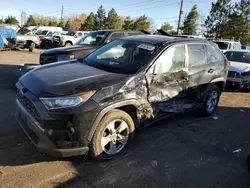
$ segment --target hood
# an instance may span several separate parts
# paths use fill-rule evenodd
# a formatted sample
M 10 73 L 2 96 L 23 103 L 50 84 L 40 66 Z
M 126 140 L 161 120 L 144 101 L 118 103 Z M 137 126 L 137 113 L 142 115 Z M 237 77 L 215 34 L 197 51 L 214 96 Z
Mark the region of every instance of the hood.
M 30 34 L 31 32 L 29 29 L 25 28 L 21 28 L 16 32 L 21 35 Z
M 67 61 L 45 65 L 31 71 L 22 77 L 18 80 L 30 91 L 37 97 L 46 97 L 65 96 L 93 90 L 98 90 L 102 88 L 116 84 L 120 82 L 125 81 L 128 75 L 108 72 L 87 65 L 83 63 L 76 60 L 71 61 Z
M 42 54 L 74 54 L 74 52 L 85 51 L 90 53 L 91 52 L 97 48 L 96 46 L 84 45 L 76 45 L 68 47 L 63 47 L 51 49 L 43 51 Z
M 249 63 L 245 63 L 239 62 L 230 61 L 230 64 L 229 71 L 237 72 L 239 73 L 246 72 L 250 71 L 250 65 Z

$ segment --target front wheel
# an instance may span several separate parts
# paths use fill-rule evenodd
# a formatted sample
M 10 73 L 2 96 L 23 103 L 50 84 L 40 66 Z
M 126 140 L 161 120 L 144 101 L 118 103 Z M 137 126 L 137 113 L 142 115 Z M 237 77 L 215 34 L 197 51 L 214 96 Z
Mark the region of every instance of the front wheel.
M 29 49 L 30 52 L 33 52 L 35 48 L 35 43 L 31 42 Z
M 115 158 L 117 156 L 122 154 L 126 149 L 129 144 L 132 140 L 134 135 L 134 132 L 135 128 L 133 119 L 125 112 L 120 110 L 113 110 L 109 112 L 108 112 L 101 121 L 95 132 L 92 140 L 90 144 L 90 152 L 92 156 L 93 157 L 98 160 L 102 160 Z
M 215 85 L 213 85 L 209 91 L 204 103 L 203 108 L 202 106 L 202 111 L 203 115 L 209 116 L 213 114 L 215 111 L 218 105 L 219 100 L 220 96 L 220 89 Z
M 65 47 L 69 47 L 73 45 L 71 44 L 73 43 L 67 42 L 65 43 Z

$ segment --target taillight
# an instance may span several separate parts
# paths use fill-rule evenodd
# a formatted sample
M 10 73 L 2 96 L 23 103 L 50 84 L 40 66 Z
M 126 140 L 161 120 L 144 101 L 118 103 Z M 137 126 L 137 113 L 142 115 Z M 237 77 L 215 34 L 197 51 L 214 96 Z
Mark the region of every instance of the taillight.
M 230 61 L 228 61 L 228 67 L 230 67 Z

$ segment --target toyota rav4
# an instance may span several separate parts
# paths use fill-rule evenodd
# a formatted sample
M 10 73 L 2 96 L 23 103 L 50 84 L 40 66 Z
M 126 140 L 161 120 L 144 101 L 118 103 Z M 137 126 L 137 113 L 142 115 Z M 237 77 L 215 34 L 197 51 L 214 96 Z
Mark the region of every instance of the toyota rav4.
M 210 115 L 215 111 L 226 81 L 228 69 L 228 61 L 213 42 L 198 39 L 144 35 L 145 36 L 133 36 L 116 40 L 107 44 L 81 59 L 45 65 L 38 68 L 21 77 L 17 85 L 17 110 L 16 117 L 22 128 L 40 151 L 53 155 L 66 157 L 76 155 L 90 154 L 98 160 L 113 158 L 123 153 L 133 138 L 136 129 L 147 125 L 173 114 L 182 113 L 188 110 L 197 109 L 205 115 Z

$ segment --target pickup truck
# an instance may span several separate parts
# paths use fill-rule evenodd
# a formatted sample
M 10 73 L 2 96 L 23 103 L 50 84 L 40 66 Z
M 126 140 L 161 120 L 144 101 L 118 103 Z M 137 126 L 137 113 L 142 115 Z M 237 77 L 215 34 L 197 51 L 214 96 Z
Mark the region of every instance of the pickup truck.
M 125 30 L 98 30 L 100 31 L 91 32 L 86 35 L 76 42 L 73 46 L 67 47 L 55 48 L 43 51 L 40 55 L 40 62 L 39 60 L 40 65 L 31 64 L 33 65 L 27 64 L 21 65 L 19 69 L 22 75 L 35 68 L 41 65 L 43 65 L 60 61 L 72 60 L 73 59 L 79 58 L 83 58 L 96 49 L 116 39 L 118 39 L 127 36 L 138 35 L 149 34 L 149 33 L 145 31 Z
M 90 32 L 76 31 L 69 31 L 61 35 L 57 35 L 53 36 L 53 43 L 54 47 L 72 46 L 73 45 L 81 38 Z

